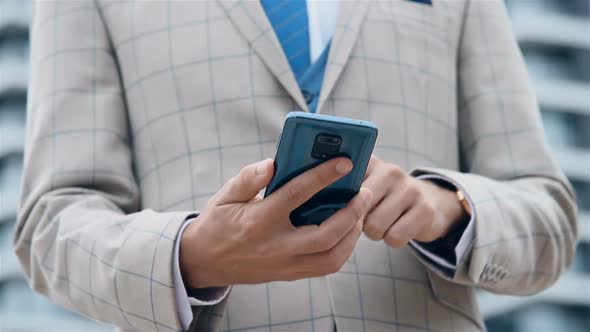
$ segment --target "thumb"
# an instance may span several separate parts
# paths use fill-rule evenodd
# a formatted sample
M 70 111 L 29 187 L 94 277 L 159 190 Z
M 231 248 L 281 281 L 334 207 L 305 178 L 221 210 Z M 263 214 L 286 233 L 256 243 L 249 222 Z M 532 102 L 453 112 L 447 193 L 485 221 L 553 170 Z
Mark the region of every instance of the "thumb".
M 215 205 L 220 205 L 241 202 L 247 202 L 254 198 L 259 192 L 269 184 L 274 172 L 273 160 L 269 158 L 259 162 L 246 166 L 240 170 L 239 174 L 234 177 L 224 184 L 222 188 L 215 196 L 213 200 Z

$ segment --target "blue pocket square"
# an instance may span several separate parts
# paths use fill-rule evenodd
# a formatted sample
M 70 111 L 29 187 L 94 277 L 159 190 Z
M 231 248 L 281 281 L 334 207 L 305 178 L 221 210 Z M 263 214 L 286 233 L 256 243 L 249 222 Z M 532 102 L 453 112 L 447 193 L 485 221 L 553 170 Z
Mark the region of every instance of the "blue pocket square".
M 407 0 L 413 2 L 420 3 L 432 6 L 432 0 Z

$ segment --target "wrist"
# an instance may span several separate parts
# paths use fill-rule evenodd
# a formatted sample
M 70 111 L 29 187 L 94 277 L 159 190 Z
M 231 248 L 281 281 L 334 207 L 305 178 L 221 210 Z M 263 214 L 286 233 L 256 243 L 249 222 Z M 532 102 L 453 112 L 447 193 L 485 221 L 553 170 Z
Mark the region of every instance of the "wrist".
M 215 278 L 211 274 L 214 269 L 213 263 L 206 260 L 208 256 L 206 246 L 199 246 L 199 234 L 203 231 L 200 226 L 203 216 L 199 216 L 191 224 L 187 226 L 181 236 L 180 242 L 179 259 L 180 271 L 184 284 L 187 289 L 195 289 L 206 288 L 220 285 L 214 282 Z
M 435 233 L 433 238 L 437 239 L 445 237 L 463 221 L 467 219 L 467 214 L 457 196 L 457 188 L 449 182 L 436 178 L 425 178 L 420 179 L 425 185 L 430 196 L 436 207 L 436 211 L 438 211 L 438 217 L 436 222 Z
M 459 199 L 457 198 L 456 191 L 447 188 L 439 187 L 439 189 L 442 193 L 441 198 L 443 204 L 444 227 L 442 227 L 442 231 L 439 237 L 443 237 L 447 235 L 464 221 L 466 220 L 468 216 Z

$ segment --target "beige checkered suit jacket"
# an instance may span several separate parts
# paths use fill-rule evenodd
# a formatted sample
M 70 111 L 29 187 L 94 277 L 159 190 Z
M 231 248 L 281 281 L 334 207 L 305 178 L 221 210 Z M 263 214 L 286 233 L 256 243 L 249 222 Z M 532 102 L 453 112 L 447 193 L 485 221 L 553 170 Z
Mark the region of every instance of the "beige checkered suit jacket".
M 21 210 L 15 238 L 15 249 L 33 288 L 63 306 L 129 331 L 180 331 L 172 274 L 173 244 L 182 223 L 244 165 L 272 156 L 287 111 L 308 110 L 272 28 L 257 0 L 141 1 L 74 1 L 40 1 L 35 8 L 32 35 L 32 69 L 25 168 Z M 473 291 L 478 287 L 497 293 L 528 294 L 540 291 L 554 282 L 572 260 L 577 232 L 574 194 L 547 151 L 535 100 L 501 0 L 434 0 L 433 7 L 410 1 L 373 1 L 343 0 L 318 107 L 319 112 L 374 121 L 381 130 L 374 154 L 406 169 L 443 175 L 463 189 L 475 207 L 475 236 L 452 277 L 409 249 L 396 250 L 362 236 L 352 257 L 338 273 L 321 278 L 247 286 L 236 285 L 226 301 L 211 307 L 195 307 L 192 329 L 196 331 L 344 331 L 476 331 L 484 328 Z

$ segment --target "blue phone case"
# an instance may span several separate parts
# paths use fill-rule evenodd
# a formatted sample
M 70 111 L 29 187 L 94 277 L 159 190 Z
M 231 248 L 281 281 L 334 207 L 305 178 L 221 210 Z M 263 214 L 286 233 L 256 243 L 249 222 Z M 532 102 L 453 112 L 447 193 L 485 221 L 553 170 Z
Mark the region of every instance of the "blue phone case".
M 343 156 L 350 158 L 354 166 L 351 172 L 315 195 L 309 200 L 291 213 L 290 217 L 293 224 L 297 226 L 312 224 L 319 225 L 338 210 L 346 205 L 349 200 L 357 194 L 360 189 L 375 143 L 378 131 L 376 126 L 370 122 L 320 114 L 300 112 L 290 112 L 287 116 L 277 148 L 275 160 L 275 173 L 265 192 L 265 197 L 271 194 L 284 184 L 298 175 L 334 157 Z M 340 142 L 337 152 L 335 149 L 336 142 Z

